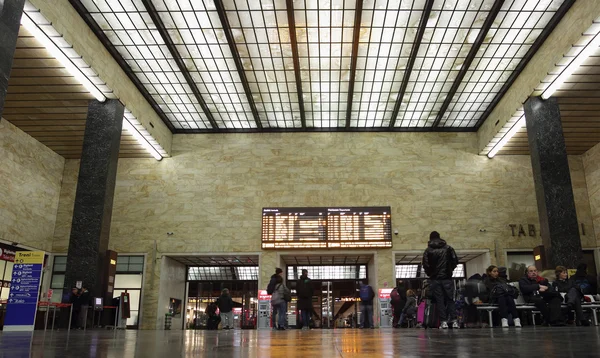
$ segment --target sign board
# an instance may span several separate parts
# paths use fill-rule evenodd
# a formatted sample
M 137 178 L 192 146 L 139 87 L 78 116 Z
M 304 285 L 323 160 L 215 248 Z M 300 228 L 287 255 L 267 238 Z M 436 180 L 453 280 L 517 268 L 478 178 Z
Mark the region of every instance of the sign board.
M 82 281 L 76 281 L 76 288 L 78 289 L 82 289 Z
M 47 298 L 50 299 L 52 298 L 53 294 L 53 290 L 51 289 L 49 289 L 47 293 Z
M 13 262 L 15 257 L 15 251 L 14 251 L 12 246 L 7 245 L 0 243 L 0 260 L 8 261 Z
M 394 290 L 390 288 L 385 288 L 383 289 L 379 289 L 379 298 L 382 299 L 390 299 L 391 295 L 391 292 Z
M 12 274 L 11 285 L 4 324 L 4 331 L 33 331 L 34 327 L 38 299 L 45 253 L 41 251 L 16 251 Z
M 266 290 L 259 290 L 258 296 L 258 300 L 261 301 L 271 301 L 271 295 L 268 294 Z
M 391 207 L 329 207 L 291 208 L 263 208 L 262 217 L 262 249 L 276 249 L 343 248 L 377 248 L 392 247 L 391 212 Z

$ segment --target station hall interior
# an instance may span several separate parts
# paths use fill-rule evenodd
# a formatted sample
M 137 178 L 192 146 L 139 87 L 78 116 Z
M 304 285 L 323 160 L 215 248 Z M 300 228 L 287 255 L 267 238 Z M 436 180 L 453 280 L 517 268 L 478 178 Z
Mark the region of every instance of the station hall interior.
M 493 334 L 500 323 L 496 306 L 481 306 L 476 315 L 479 330 L 418 330 L 410 320 L 408 330 L 395 330 L 390 294 L 397 285 L 421 295 L 429 279 L 422 261 L 433 230 L 456 251 L 457 261 L 450 280 L 458 297 L 472 276 L 485 274 L 490 264 L 505 269 L 508 282 L 518 282 L 532 265 L 553 282 L 555 266 L 565 266 L 571 276 L 582 263 L 597 289 L 600 269 L 600 1 L 591 0 L 0 0 L 0 329 L 1 350 L 18 337 L 28 337 L 19 352 L 63 357 L 62 337 L 76 337 L 71 348 L 99 342 L 97 356 L 159 356 L 163 353 L 253 356 L 272 345 L 271 356 L 291 355 L 308 336 L 324 344 L 306 347 L 305 353 L 344 357 L 362 353 L 382 355 L 394 352 L 418 356 L 441 353 L 438 347 L 415 342 L 445 341 L 465 357 L 483 353 L 475 347 L 461 349 L 456 342 L 506 342 L 511 333 Z M 519 339 L 553 341 L 556 355 L 575 354 L 579 348 L 557 342 L 572 340 L 598 348 L 598 292 L 585 299 L 590 327 L 564 327 L 564 337 L 541 324 L 538 314 L 519 308 L 524 325 Z M 271 297 L 266 290 L 278 268 L 291 297 L 284 312 L 288 333 L 273 332 Z M 227 288 L 232 299 L 233 330 L 211 329 L 212 305 Z M 303 336 L 298 292 L 306 269 L 311 280 L 310 332 Z M 364 317 L 360 294 L 364 283 L 374 289 L 374 332 L 360 331 Z M 83 320 L 73 312 L 73 290 L 91 297 Z M 57 336 L 38 336 L 48 330 Z

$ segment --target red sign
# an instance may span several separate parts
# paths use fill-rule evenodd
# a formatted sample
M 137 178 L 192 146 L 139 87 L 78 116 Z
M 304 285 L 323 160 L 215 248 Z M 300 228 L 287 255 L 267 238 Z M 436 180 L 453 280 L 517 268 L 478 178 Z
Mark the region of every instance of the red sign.
M 50 299 L 51 299 L 53 294 L 53 290 L 51 289 L 49 289 L 47 294 L 47 298 Z
M 14 262 L 15 256 L 15 252 L 9 249 L 0 247 L 0 260 Z
M 261 301 L 271 301 L 271 295 L 268 294 L 266 290 L 259 290 L 258 295 L 258 300 Z
M 390 288 L 386 288 L 384 289 L 379 289 L 379 298 L 382 299 L 390 299 L 391 293 L 394 290 Z

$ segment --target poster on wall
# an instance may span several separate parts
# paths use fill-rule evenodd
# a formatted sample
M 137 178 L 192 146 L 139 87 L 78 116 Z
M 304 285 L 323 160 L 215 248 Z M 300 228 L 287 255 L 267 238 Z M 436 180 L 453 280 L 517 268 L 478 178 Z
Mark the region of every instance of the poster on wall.
M 42 251 L 17 251 L 15 255 L 14 263 L 11 280 L 11 288 L 8 299 L 8 303 L 4 323 L 4 331 L 33 331 L 34 327 L 44 259 L 45 253 Z
M 173 318 L 181 318 L 182 302 L 183 301 L 178 299 L 172 298 L 170 298 L 170 302 L 169 311 Z

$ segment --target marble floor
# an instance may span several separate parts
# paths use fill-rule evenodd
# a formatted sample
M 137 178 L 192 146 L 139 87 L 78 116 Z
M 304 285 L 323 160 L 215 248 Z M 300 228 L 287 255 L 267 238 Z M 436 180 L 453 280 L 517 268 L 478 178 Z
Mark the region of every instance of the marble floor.
M 512 329 L 471 329 L 448 331 L 411 329 L 393 330 L 389 329 L 359 330 L 263 331 L 238 330 L 228 331 L 94 331 L 54 332 L 16 333 L 8 332 L 0 333 L 0 357 L 18 358 L 23 357 L 149 357 L 173 358 L 178 357 L 338 357 L 479 357 L 600 357 L 600 327 L 570 328 L 531 328 Z

